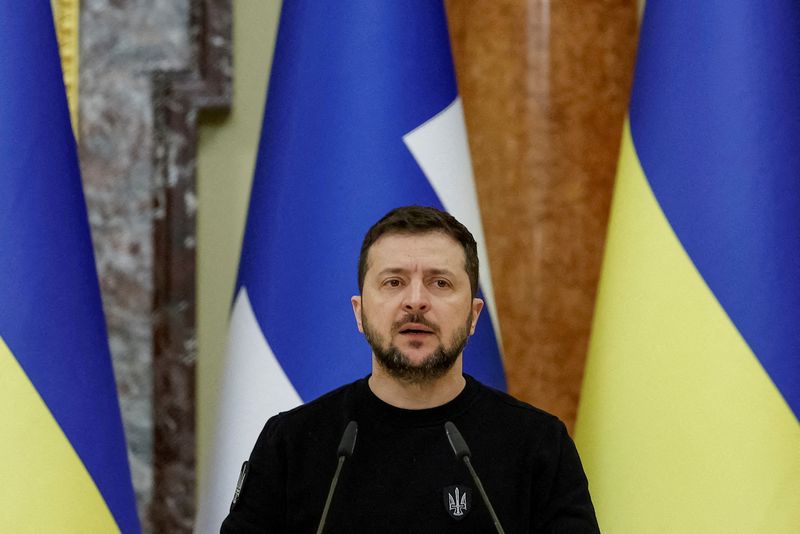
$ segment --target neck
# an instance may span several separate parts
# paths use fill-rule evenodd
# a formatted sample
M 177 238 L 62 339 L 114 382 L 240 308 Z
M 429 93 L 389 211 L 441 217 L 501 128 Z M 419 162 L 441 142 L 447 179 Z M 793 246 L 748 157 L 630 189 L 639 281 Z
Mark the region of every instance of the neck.
M 440 377 L 422 382 L 414 382 L 404 381 L 388 374 L 373 356 L 372 374 L 369 379 L 369 386 L 372 392 L 381 400 L 392 406 L 405 409 L 421 409 L 432 408 L 443 405 L 452 400 L 463 390 L 466 383 L 462 373 L 461 356 L 449 371 Z

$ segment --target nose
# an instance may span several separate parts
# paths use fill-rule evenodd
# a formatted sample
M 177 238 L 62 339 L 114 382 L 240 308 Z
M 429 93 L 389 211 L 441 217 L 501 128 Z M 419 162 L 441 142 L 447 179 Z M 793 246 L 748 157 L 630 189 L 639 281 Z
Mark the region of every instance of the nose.
M 420 281 L 416 281 L 409 284 L 405 293 L 402 305 L 405 311 L 411 313 L 424 313 L 428 311 L 430 307 L 430 302 L 428 292 L 424 284 Z

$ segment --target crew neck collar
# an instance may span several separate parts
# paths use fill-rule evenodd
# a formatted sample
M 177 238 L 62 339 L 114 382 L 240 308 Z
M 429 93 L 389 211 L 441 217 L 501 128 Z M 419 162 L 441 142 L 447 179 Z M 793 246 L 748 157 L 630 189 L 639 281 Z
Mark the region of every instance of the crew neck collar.
M 415 427 L 428 426 L 442 424 L 460 414 L 470 406 L 479 390 L 478 383 L 470 376 L 464 373 L 465 385 L 461 392 L 452 400 L 437 407 L 421 409 L 408 409 L 396 407 L 385 402 L 376 396 L 370 388 L 368 383 L 369 375 L 357 382 L 357 404 L 362 422 L 373 421 L 380 422 L 394 426 Z

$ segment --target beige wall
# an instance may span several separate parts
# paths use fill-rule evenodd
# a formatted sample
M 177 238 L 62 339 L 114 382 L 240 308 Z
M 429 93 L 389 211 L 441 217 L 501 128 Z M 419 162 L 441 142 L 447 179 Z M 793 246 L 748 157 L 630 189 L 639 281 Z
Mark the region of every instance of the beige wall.
M 197 298 L 198 361 L 197 366 L 197 410 L 198 466 L 204 465 L 213 430 L 215 415 L 213 408 L 216 403 L 226 341 L 228 317 L 236 275 L 251 183 L 280 8 L 281 0 L 234 0 L 233 41 L 234 82 L 232 112 L 222 117 L 204 117 L 201 122 L 198 150 L 197 188 L 199 203 L 198 215 Z

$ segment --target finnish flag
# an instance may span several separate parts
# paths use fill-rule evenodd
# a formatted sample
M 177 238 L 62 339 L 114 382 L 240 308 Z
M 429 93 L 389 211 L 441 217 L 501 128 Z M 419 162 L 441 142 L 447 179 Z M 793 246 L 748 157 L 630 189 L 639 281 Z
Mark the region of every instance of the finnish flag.
M 432 0 L 320 2 L 294 0 L 283 4 L 231 318 L 227 359 L 222 379 L 216 431 L 199 505 L 197 532 L 216 532 L 227 513 L 242 461 L 247 458 L 266 419 L 370 373 L 370 349 L 354 324 L 349 297 L 358 293 L 357 264 L 362 238 L 371 225 L 394 207 L 411 204 L 433 206 L 450 212 L 470 229 L 477 241 L 481 268 L 480 288 L 489 313 L 480 322 L 465 351 L 464 370 L 490 386 L 506 388 L 499 347 L 500 336 L 460 100 L 457 89 L 443 4 Z

